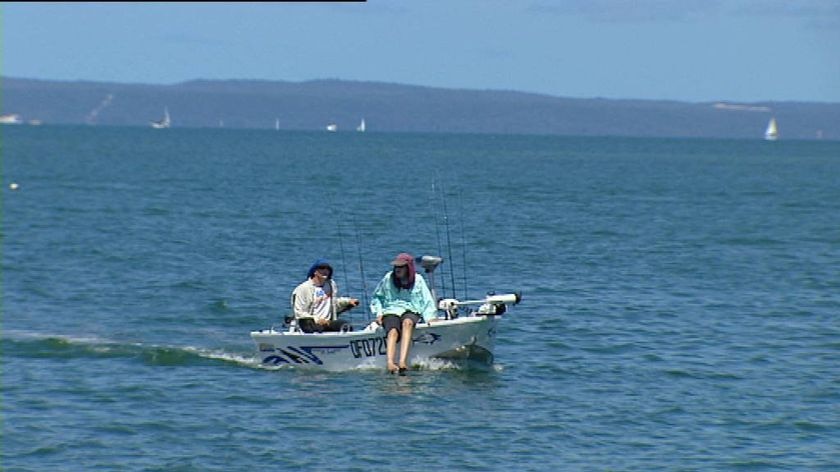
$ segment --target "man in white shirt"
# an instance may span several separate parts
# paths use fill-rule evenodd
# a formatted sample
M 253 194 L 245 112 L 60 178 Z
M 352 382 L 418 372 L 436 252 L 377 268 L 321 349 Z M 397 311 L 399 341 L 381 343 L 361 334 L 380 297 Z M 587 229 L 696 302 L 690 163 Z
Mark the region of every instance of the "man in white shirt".
M 292 308 L 300 329 L 307 333 L 330 331 L 340 331 L 346 329 L 347 321 L 338 319 L 338 315 L 359 305 L 359 299 L 344 297 L 338 297 L 338 288 L 336 282 L 332 279 L 333 269 L 327 260 L 319 259 L 309 269 L 306 280 L 296 287 L 292 294 L 291 301 Z

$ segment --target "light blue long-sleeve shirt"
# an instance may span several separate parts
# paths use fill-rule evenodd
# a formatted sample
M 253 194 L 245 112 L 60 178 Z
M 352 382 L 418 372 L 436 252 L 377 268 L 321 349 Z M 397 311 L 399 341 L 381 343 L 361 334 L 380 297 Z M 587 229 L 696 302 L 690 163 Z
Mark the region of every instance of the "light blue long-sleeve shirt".
M 373 294 L 370 309 L 375 316 L 391 314 L 401 315 L 407 311 L 415 312 L 423 316 L 426 322 L 437 317 L 436 303 L 424 279 L 421 274 L 415 274 L 415 281 L 412 289 L 398 289 L 392 281 L 391 272 L 388 272 L 378 284 Z

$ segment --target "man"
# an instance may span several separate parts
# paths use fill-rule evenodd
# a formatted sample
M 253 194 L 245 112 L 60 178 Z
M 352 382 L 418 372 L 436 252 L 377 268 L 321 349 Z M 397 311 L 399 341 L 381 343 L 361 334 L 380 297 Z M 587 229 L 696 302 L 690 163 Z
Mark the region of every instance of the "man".
M 372 295 L 371 310 L 377 317 L 377 322 L 384 327 L 386 333 L 387 367 L 389 372 L 404 372 L 408 369 L 407 361 L 412 341 L 413 330 L 421 318 L 430 323 L 437 315 L 435 302 L 422 275 L 416 273 L 413 256 L 401 252 L 392 262 L 393 270 L 385 274 Z M 396 344 L 401 341 L 399 365 L 395 362 Z
M 319 259 L 313 263 L 307 274 L 307 279 L 295 288 L 292 294 L 291 303 L 295 318 L 300 329 L 306 333 L 343 330 L 347 322 L 338 318 L 339 314 L 359 305 L 358 299 L 345 297 L 338 297 L 338 288 L 336 283 L 332 280 L 333 270 L 327 260 Z

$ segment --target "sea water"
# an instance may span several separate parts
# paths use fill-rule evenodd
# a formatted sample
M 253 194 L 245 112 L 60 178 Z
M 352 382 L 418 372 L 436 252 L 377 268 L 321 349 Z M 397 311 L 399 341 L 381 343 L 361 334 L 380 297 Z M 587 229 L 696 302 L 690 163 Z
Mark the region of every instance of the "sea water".
M 7 471 L 454 470 L 605 471 L 840 470 L 840 142 L 592 138 L 480 135 L 276 132 L 221 129 L 153 129 L 44 126 L 2 128 L 2 469 Z M 494 362 L 491 366 L 430 365 L 399 378 L 377 370 L 331 373 L 262 368 L 248 332 L 278 324 L 288 311 L 289 295 L 315 258 L 330 258 L 343 293 L 365 299 L 398 252 L 442 255 L 446 261 L 435 278 L 439 296 L 479 298 L 489 292 L 522 292 L 522 304 L 510 308 L 499 324 Z M 348 316 L 359 327 L 370 320 L 361 308 Z

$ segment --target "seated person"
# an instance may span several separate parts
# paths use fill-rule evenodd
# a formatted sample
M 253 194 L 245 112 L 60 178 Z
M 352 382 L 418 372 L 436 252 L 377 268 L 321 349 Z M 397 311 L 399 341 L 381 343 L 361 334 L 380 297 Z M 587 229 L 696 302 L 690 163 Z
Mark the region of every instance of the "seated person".
M 292 309 L 299 328 L 306 333 L 330 331 L 341 331 L 346 329 L 347 321 L 338 319 L 339 314 L 358 306 L 359 300 L 354 298 L 338 297 L 338 286 L 332 278 L 333 270 L 327 260 L 319 259 L 309 269 L 306 280 L 297 286 L 292 293 L 291 300 Z
M 377 317 L 377 322 L 384 327 L 386 334 L 387 367 L 389 372 L 403 372 L 408 369 L 407 362 L 414 328 L 421 318 L 430 323 L 437 315 L 436 304 L 422 275 L 416 273 L 413 256 L 402 252 L 392 262 L 393 270 L 386 273 L 374 291 L 371 304 L 371 310 Z M 401 345 L 399 365 L 395 363 L 396 345 L 401 339 Z

